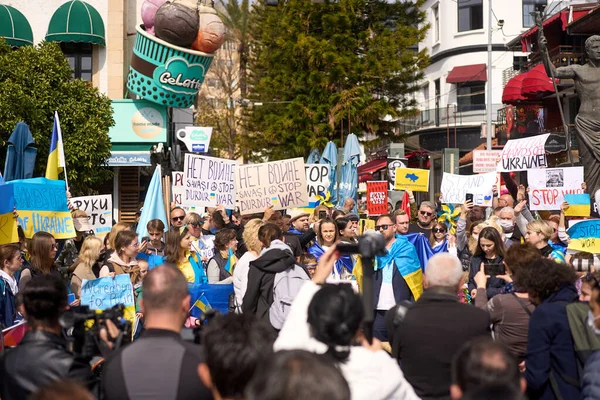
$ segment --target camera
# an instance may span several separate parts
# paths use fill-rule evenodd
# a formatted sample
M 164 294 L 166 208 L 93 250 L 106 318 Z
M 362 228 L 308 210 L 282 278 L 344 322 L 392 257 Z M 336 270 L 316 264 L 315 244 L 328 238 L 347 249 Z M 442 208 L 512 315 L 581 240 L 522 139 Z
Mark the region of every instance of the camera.
M 72 351 L 75 353 L 87 358 L 92 358 L 96 356 L 104 356 L 109 347 L 100 338 L 100 332 L 102 328 L 108 329 L 105 321 L 109 320 L 116 326 L 119 331 L 118 336 L 113 340 L 114 344 L 113 350 L 117 349 L 123 345 L 131 342 L 132 338 L 132 323 L 124 318 L 125 305 L 120 304 L 103 311 L 97 310 L 92 310 L 87 306 L 73 307 L 62 315 L 59 320 L 62 327 L 72 334 L 73 342 Z

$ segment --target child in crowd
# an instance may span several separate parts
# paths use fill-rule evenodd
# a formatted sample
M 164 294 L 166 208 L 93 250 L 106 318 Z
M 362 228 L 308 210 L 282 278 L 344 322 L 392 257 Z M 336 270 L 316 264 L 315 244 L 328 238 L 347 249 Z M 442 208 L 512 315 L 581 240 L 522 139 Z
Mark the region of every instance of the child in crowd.
M 163 222 L 159 219 L 152 219 L 147 224 L 148 237 L 144 238 L 147 242 L 146 254 L 156 255 L 161 256 L 165 256 L 165 243 L 163 242 L 163 238 L 165 227 Z
M 315 256 L 309 253 L 304 253 L 301 258 L 300 263 L 304 265 L 307 269 L 311 278 L 314 276 L 317 264 L 317 261 Z
M 143 279 L 147 275 L 149 268 L 148 261 L 138 257 L 137 262 L 137 266 L 132 272 L 130 276 L 133 287 L 135 306 L 136 315 L 138 322 L 134 328 L 134 339 L 137 339 L 141 333 L 143 326 L 143 314 L 141 310 L 142 288 Z

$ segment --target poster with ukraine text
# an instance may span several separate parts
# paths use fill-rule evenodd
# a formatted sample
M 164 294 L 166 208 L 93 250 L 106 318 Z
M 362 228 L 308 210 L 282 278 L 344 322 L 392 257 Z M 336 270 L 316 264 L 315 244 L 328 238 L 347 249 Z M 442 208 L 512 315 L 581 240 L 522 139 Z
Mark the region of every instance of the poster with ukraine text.
M 5 244 L 18 242 L 17 223 L 13 213 L 15 202 L 13 192 L 13 186 L 5 184 L 1 184 L 0 187 L 0 244 Z
M 6 183 L 13 187 L 15 204 L 18 214 L 18 220 L 27 238 L 31 238 L 37 232 L 44 231 L 50 233 L 57 239 L 64 239 L 71 238 L 76 236 L 72 218 L 68 207 L 65 182 L 61 180 L 51 180 L 44 178 L 34 178 L 22 180 L 16 180 Z

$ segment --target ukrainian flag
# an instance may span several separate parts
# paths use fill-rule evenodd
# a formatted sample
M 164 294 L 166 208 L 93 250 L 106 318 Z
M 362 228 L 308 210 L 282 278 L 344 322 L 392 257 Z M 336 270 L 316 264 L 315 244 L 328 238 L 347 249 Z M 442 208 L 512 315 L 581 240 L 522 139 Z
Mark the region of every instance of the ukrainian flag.
M 63 147 L 62 136 L 58 114 L 55 111 L 53 128 L 51 141 L 45 177 L 48 179 L 57 180 L 60 172 L 63 172 L 65 165 L 64 151 Z
M 382 269 L 392 261 L 407 284 L 412 293 L 414 300 L 417 301 L 423 292 L 423 275 L 420 262 L 414 245 L 410 243 L 406 236 L 396 235 L 396 240 L 385 255 L 376 257 L 376 269 Z
M 194 303 L 191 309 L 190 308 L 190 312 L 195 308 L 199 309 L 203 313 L 205 313 L 212 309 L 212 308 L 208 300 L 204 294 L 201 294 L 197 300 Z
M 586 194 L 564 194 L 565 201 L 569 203 L 569 208 L 565 212 L 565 216 L 572 216 L 589 217 L 591 209 L 590 199 L 590 195 L 586 193 Z
M 234 253 L 232 249 L 229 249 L 228 254 L 228 259 L 226 264 L 224 268 L 228 273 L 232 275 L 233 274 L 233 270 L 237 262 L 237 258 Z

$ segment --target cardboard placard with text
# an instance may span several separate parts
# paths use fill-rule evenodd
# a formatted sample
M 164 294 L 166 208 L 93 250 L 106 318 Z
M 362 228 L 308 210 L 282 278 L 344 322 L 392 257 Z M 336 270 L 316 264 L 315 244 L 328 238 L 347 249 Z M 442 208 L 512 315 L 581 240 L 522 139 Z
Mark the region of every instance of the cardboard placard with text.
M 235 170 L 235 179 L 237 194 L 238 206 L 242 215 L 263 212 L 265 208 L 271 205 L 277 210 L 308 206 L 308 196 L 306 180 L 305 164 L 303 158 L 295 158 L 258 164 L 239 165 Z
M 565 201 L 564 194 L 580 194 L 584 193 L 582 188 L 584 167 L 566 167 L 564 168 L 552 168 L 531 170 L 527 171 L 527 175 L 529 188 L 529 208 L 532 210 L 560 210 L 560 206 Z
M 489 173 L 476 175 L 459 175 L 443 173 L 441 188 L 441 194 L 443 203 L 450 204 L 461 204 L 465 202 L 467 192 L 473 195 L 473 204 L 477 206 L 491 207 L 493 198 L 493 188 L 496 183 L 497 175 L 494 171 Z
M 425 192 L 429 192 L 429 170 L 409 168 L 397 168 L 395 176 L 395 190 L 407 190 Z
M 388 211 L 388 181 L 368 181 L 367 184 L 367 211 L 369 216 L 386 214 Z
M 112 195 L 99 195 L 97 196 L 93 196 L 75 197 L 70 199 L 71 203 L 77 208 L 85 212 L 88 216 L 89 222 L 94 232 L 95 236 L 103 237 L 109 233 L 112 227 L 113 214 L 112 199 Z
M 319 201 L 316 197 L 319 193 L 327 194 L 330 182 L 329 183 L 330 164 L 305 164 L 307 186 L 307 190 L 309 198 L 309 203 L 308 208 L 314 208 L 318 205 Z
M 548 167 L 546 156 L 545 144 L 550 134 L 544 134 L 531 137 L 510 140 L 505 144 L 501 154 L 497 170 L 500 172 L 521 171 L 533 169 L 544 168 Z
M 237 161 L 192 154 L 185 154 L 183 177 L 184 191 L 181 201 L 183 205 L 194 206 L 203 206 L 214 207 L 219 204 L 223 204 L 226 209 L 234 209 L 236 204 L 236 192 L 234 180 L 234 171 L 238 163 Z
M 496 171 L 501 156 L 502 150 L 473 150 L 473 173 L 485 173 L 492 172 Z

